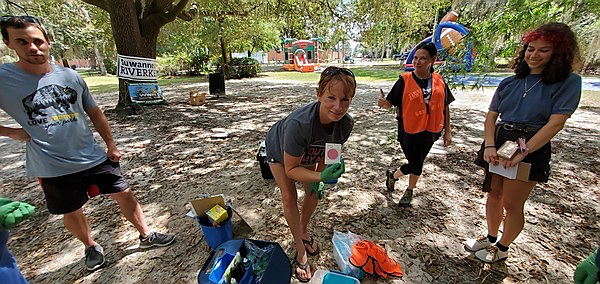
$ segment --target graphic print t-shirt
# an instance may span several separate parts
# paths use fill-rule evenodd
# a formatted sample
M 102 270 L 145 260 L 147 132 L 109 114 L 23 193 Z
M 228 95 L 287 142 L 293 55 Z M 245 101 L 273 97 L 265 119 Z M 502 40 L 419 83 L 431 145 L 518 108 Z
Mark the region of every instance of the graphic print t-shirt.
M 27 175 L 35 177 L 56 177 L 81 171 L 102 163 L 106 158 L 105 152 L 96 142 L 86 120 L 84 110 L 97 106 L 84 81 L 75 71 L 54 65 L 52 71 L 43 75 L 31 75 L 18 67 L 13 63 L 0 65 L 0 108 L 16 120 L 31 137 L 31 141 L 26 143 L 26 163 Z
M 296 157 L 302 156 L 301 165 L 311 165 L 324 160 L 325 154 L 325 143 L 337 143 L 342 144 L 346 142 L 353 128 L 353 119 L 347 114 L 338 121 L 334 123 L 330 132 L 325 130 L 319 121 L 319 102 L 314 102 L 300 108 L 293 112 L 284 119 L 276 123 L 267 134 L 266 145 L 267 157 L 282 163 L 284 152 Z

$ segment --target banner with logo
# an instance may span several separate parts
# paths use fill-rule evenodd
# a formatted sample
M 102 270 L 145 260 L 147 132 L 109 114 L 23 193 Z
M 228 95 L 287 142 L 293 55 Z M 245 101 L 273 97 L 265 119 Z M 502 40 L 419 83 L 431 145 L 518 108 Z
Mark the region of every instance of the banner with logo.
M 144 105 L 157 104 L 161 104 L 165 102 L 162 93 L 161 89 L 157 83 L 128 83 L 128 88 L 129 94 L 133 103 L 138 103 Z
M 121 55 L 117 55 L 117 76 L 120 78 L 135 81 L 152 81 L 156 82 L 158 73 L 157 68 L 156 59 L 137 57 L 127 56 Z

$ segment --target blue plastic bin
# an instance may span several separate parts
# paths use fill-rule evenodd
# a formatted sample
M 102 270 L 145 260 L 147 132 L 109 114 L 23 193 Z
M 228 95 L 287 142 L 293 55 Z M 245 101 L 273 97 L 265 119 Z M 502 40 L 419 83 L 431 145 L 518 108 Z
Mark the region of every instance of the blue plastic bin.
M 202 218 L 200 217 L 196 217 L 202 232 L 203 232 L 205 240 L 210 247 L 214 249 L 220 245 L 225 242 L 233 239 L 233 228 L 231 220 L 232 216 L 232 209 L 228 205 L 227 209 L 228 217 L 223 223 L 220 227 L 215 227 L 209 222 L 207 217 Z
M 346 275 L 336 271 L 330 271 L 325 274 L 323 278 L 323 284 L 360 284 L 359 280 L 351 276 Z

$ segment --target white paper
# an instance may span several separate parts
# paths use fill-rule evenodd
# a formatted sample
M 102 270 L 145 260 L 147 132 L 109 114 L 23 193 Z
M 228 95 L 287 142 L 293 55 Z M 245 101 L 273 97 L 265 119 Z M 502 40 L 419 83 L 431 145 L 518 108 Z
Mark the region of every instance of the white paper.
M 325 164 L 328 165 L 338 163 L 340 162 L 341 154 L 341 144 L 333 143 L 326 143 L 325 146 Z
M 489 165 L 489 172 L 498 174 L 499 175 L 503 176 L 510 179 L 516 179 L 517 175 L 517 166 L 510 167 L 508 168 L 504 168 L 499 162 L 498 166 L 491 163 Z

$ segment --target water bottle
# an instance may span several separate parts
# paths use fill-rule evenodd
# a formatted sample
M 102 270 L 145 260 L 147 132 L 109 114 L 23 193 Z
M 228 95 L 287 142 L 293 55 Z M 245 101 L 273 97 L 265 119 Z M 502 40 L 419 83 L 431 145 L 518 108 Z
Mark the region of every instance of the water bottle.
M 337 177 L 336 179 L 329 180 L 325 181 L 324 182 L 323 180 L 324 184 L 328 185 L 332 185 L 337 183 L 338 181 Z M 340 157 L 340 162 L 343 162 L 343 156 Z M 333 165 L 332 163 L 331 165 L 327 165 L 327 167 L 329 167 Z M 332 186 L 327 186 L 330 187 Z

